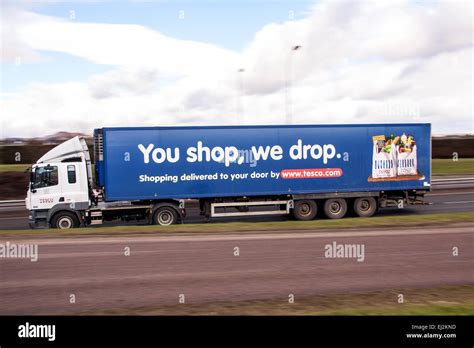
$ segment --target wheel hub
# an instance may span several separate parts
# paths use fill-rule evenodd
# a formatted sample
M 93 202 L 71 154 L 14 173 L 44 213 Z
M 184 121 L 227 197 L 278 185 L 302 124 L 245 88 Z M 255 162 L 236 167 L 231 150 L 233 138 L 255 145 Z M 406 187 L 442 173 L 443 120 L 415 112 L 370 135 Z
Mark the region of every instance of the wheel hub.
M 72 227 L 72 223 L 71 219 L 67 218 L 68 217 L 63 217 L 58 221 L 58 225 L 60 229 L 68 229 Z
M 369 202 L 366 200 L 362 200 L 364 201 L 361 201 L 360 205 L 360 209 L 363 211 L 365 211 L 369 210 L 370 206 Z
M 308 205 L 310 204 L 302 204 L 300 208 L 300 212 L 302 215 L 306 215 L 310 214 L 311 210 L 310 206 Z
M 341 208 L 340 204 L 338 202 L 334 202 L 332 203 L 331 203 L 330 207 L 331 213 L 336 214 L 340 212 Z
M 160 213 L 158 219 L 159 217 L 159 223 L 162 225 L 166 225 L 171 223 L 172 217 L 170 213 L 166 211 Z

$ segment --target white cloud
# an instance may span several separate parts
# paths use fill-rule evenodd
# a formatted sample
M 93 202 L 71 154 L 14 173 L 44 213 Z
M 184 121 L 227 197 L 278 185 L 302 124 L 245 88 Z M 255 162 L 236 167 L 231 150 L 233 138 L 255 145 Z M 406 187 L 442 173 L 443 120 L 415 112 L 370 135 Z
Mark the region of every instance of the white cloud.
M 36 62 L 41 60 L 40 55 L 35 52 L 34 49 L 25 43 L 20 41 L 17 32 L 19 28 L 18 23 L 27 23 L 30 17 L 30 13 L 26 11 L 19 11 L 17 7 L 10 1 L 5 0 L 0 5 L 0 62 L 15 63 L 19 62 L 18 59 L 21 58 L 22 63 Z
M 115 96 L 125 96 L 129 94 L 145 94 L 151 92 L 159 79 L 159 74 L 154 69 L 139 69 L 137 70 L 121 69 L 119 70 L 113 70 L 100 75 L 95 75 L 90 78 L 88 82 L 88 86 L 92 96 L 99 99 L 102 98 L 107 98 Z
M 158 32 L 139 25 L 88 23 L 74 22 L 31 13 L 24 16 L 26 20 L 16 29 L 19 41 L 35 50 L 55 51 L 69 54 L 83 58 L 95 63 L 141 69 L 156 69 L 163 74 L 186 75 L 198 71 L 207 71 L 233 62 L 238 57 L 235 53 L 207 43 L 175 39 L 164 35 Z
M 472 99 L 472 4 L 468 2 L 434 2 L 420 3 L 409 1 L 346 2 L 324 1 L 314 6 L 312 13 L 302 20 L 268 24 L 259 31 L 243 52 L 233 52 L 209 44 L 175 39 L 141 26 L 134 25 L 69 22 L 24 11 L 14 25 L 19 44 L 34 53 L 38 50 L 62 52 L 77 56 L 98 64 L 111 65 L 110 72 L 90 76 L 87 81 L 61 84 L 35 84 L 13 95 L 2 96 L 2 113 L 13 120 L 4 123 L 4 134 L 11 136 L 43 134 L 63 130 L 91 132 L 93 127 L 135 125 L 247 124 L 284 123 L 286 110 L 285 86 L 290 79 L 291 107 L 294 123 L 431 122 L 435 132 L 473 132 Z M 302 45 L 301 50 L 291 51 L 293 45 Z

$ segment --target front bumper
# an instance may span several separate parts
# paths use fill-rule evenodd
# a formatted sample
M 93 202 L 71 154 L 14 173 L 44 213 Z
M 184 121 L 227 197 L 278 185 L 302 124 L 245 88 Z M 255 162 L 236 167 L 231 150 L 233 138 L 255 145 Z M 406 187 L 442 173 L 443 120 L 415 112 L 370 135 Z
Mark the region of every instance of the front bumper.
M 28 223 L 30 228 L 33 229 L 50 228 L 49 224 L 46 219 L 47 215 L 47 212 L 37 211 L 32 210 L 34 211 L 29 211 L 28 219 Z

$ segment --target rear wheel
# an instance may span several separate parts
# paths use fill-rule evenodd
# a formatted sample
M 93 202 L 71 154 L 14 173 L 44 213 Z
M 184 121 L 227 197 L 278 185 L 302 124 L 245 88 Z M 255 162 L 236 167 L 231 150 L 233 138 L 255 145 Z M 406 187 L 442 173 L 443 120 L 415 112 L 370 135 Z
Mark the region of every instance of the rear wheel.
M 293 215 L 295 219 L 303 221 L 312 220 L 316 217 L 317 213 L 317 205 L 315 201 L 313 200 L 299 200 L 294 202 Z
M 60 229 L 64 229 L 77 228 L 79 225 L 79 220 L 75 214 L 71 212 L 63 211 L 65 212 L 60 212 L 56 213 L 51 221 L 51 226 L 54 228 Z
M 165 206 L 158 208 L 155 212 L 153 216 L 153 223 L 159 225 L 167 226 L 168 225 L 176 224 L 178 220 L 178 215 L 177 211 L 173 208 L 168 206 Z
M 354 207 L 354 212 L 360 217 L 369 217 L 375 214 L 375 213 L 377 209 L 377 204 L 376 200 L 372 197 L 360 197 L 362 198 L 357 198 L 354 202 L 353 209 Z
M 347 212 L 347 204 L 346 200 L 341 198 L 336 198 L 338 199 L 329 199 L 325 201 L 324 205 L 324 209 L 325 215 L 329 218 L 333 219 L 337 219 L 341 218 L 345 216 Z

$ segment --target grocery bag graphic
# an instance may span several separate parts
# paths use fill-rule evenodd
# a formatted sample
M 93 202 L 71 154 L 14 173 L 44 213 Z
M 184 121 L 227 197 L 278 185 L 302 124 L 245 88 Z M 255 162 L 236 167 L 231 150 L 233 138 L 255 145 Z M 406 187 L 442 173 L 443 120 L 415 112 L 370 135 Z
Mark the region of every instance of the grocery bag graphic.
M 397 176 L 397 157 L 396 144 L 395 139 L 386 139 L 386 137 L 382 135 L 383 136 L 373 136 L 373 146 L 372 169 L 372 178 L 392 178 Z
M 413 136 L 408 136 L 404 134 L 400 138 L 400 143 L 396 145 L 397 161 L 397 175 L 401 176 L 408 175 L 418 175 L 417 164 L 417 148 L 416 143 Z

